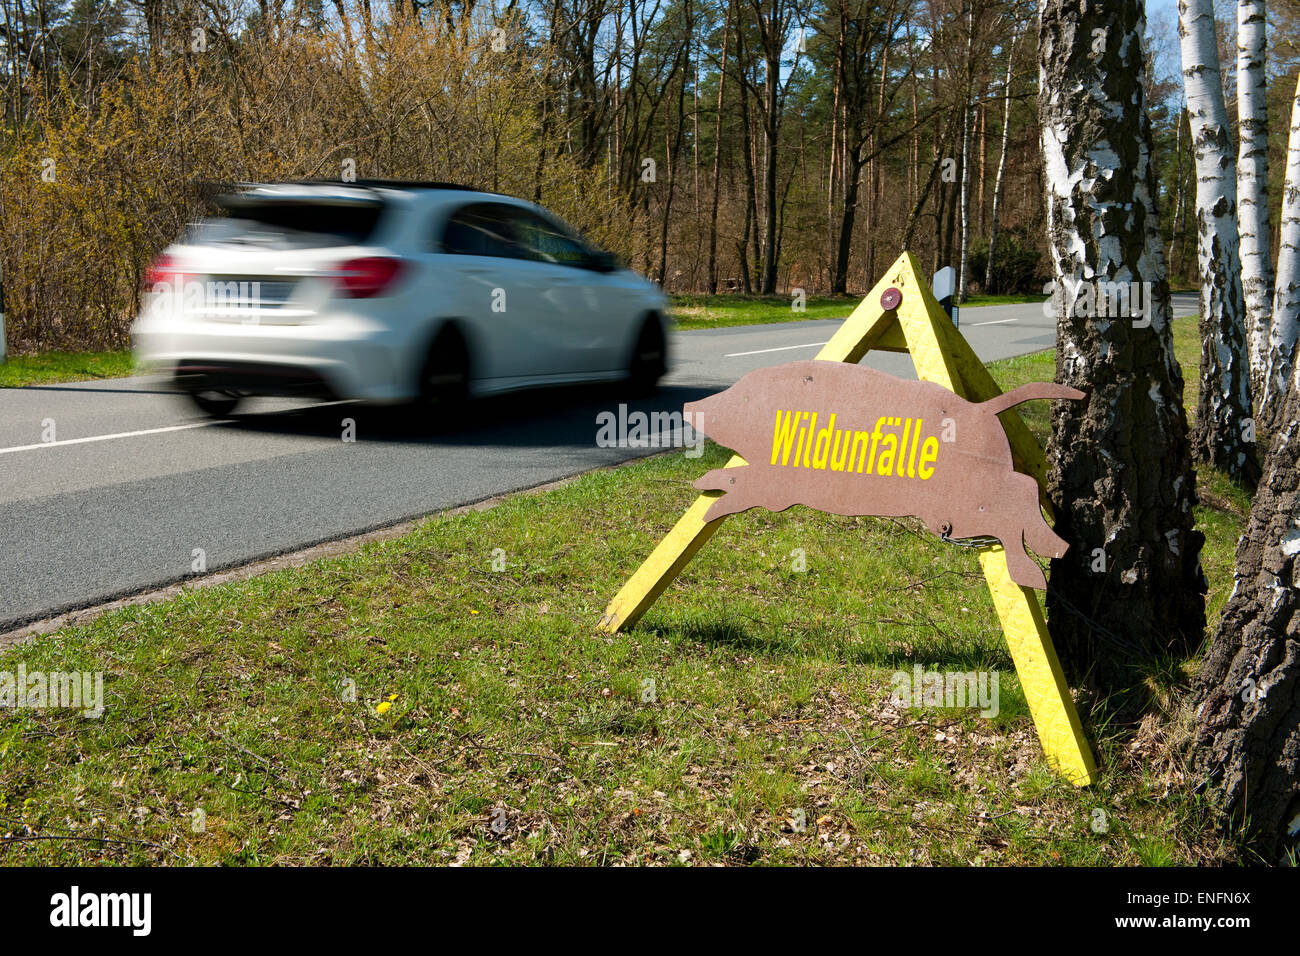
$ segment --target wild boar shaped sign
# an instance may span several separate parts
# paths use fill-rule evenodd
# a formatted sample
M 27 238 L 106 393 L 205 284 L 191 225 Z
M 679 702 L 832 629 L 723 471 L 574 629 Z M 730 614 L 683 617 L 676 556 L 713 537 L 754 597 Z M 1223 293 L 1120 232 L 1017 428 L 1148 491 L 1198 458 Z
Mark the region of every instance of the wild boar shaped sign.
M 1047 585 L 1041 567 L 1027 555 L 1025 544 L 1041 555 L 1061 558 L 1069 546 L 1046 523 L 1039 504 L 1039 486 L 1034 478 L 1015 471 L 1008 439 L 997 414 L 1030 399 L 1082 399 L 1082 391 L 1051 383 L 1030 383 L 982 403 L 971 403 L 936 383 L 902 380 L 864 366 L 812 359 L 753 371 L 724 392 L 683 406 L 696 428 L 744 457 L 747 465 L 712 470 L 695 482 L 696 489 L 725 492 L 706 512 L 706 521 L 758 507 L 778 512 L 797 504 L 841 515 L 916 516 L 943 539 L 995 538 L 1004 546 L 1010 579 L 1023 586 L 1042 589 Z

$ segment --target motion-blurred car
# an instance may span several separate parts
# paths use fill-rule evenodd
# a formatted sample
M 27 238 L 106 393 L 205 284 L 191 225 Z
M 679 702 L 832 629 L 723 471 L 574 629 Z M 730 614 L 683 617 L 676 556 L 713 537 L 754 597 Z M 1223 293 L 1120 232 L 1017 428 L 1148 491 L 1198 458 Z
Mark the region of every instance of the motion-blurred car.
M 453 407 L 469 397 L 538 386 L 629 380 L 638 391 L 650 390 L 666 370 L 666 298 L 657 285 L 625 268 L 542 208 L 515 198 L 446 184 L 363 181 L 248 185 L 217 200 L 226 215 L 200 221 L 152 265 L 145 278 L 141 313 L 131 332 L 141 365 L 164 372 L 207 414 L 225 416 L 247 395 L 297 395 Z

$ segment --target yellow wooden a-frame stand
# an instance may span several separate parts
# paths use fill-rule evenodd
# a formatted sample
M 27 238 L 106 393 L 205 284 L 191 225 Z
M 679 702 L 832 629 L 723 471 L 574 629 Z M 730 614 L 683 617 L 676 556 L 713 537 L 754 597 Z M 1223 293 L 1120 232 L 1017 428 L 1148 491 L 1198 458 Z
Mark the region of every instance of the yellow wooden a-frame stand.
M 919 378 L 942 385 L 972 402 L 983 402 L 1001 393 L 995 381 L 944 312 L 924 279 L 913 254 L 903 254 L 815 357 L 822 360 L 856 363 L 871 349 L 910 353 Z M 1091 784 L 1097 770 L 1049 635 L 1036 592 L 1011 581 L 1001 545 L 979 549 L 979 559 L 1048 762 L 1073 783 L 1080 786 Z M 633 625 L 721 525 L 723 517 L 707 523 L 703 516 L 720 492 L 703 492 L 609 604 L 598 627 L 610 633 Z M 1050 519 L 1053 513 L 1045 492 L 1045 456 L 1032 434 L 1014 409 L 1000 413 L 1016 469 L 1038 480 L 1041 502 Z M 881 294 L 892 287 L 903 295 L 897 309 L 885 310 Z M 733 455 L 726 468 L 746 465 L 742 457 Z

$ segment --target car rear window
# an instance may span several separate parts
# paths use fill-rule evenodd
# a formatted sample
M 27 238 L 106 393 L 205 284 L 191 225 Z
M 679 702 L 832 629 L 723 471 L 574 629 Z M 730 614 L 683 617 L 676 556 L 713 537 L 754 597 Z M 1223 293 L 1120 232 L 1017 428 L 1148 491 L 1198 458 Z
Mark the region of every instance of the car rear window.
M 347 245 L 365 243 L 375 231 L 385 209 L 383 201 L 345 202 L 252 199 L 245 197 L 236 197 L 223 204 L 231 218 L 250 224 L 262 233 L 281 233 L 288 237 L 307 235 L 329 240 L 334 244 Z

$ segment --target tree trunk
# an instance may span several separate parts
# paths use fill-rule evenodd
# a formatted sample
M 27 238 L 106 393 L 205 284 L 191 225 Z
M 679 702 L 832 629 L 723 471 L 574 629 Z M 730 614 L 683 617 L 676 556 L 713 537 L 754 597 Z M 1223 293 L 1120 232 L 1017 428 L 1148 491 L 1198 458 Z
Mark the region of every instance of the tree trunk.
M 1249 341 L 1252 395 L 1258 399 L 1262 394 L 1264 373 L 1267 366 L 1268 334 L 1273 294 L 1273 271 L 1270 245 L 1271 233 L 1268 196 L 1268 151 L 1266 85 L 1266 0 L 1238 0 L 1237 95 L 1240 136 L 1237 177 L 1239 206 L 1238 215 L 1241 249 L 1242 281 L 1245 300 Z
M 852 215 L 848 206 L 848 189 L 844 188 L 845 197 L 840 198 L 842 183 L 846 176 L 844 170 L 845 152 L 840 141 L 847 136 L 845 97 L 847 50 L 846 43 L 847 25 L 847 9 L 841 5 L 836 11 L 835 54 L 831 92 L 830 167 L 827 188 L 827 216 L 830 275 L 829 289 L 832 294 L 843 294 L 846 282 L 840 262 L 844 219 Z M 836 216 L 837 204 L 841 212 L 838 223 Z
M 694 212 L 697 222 L 700 215 L 700 164 L 699 147 L 700 137 L 699 126 L 700 104 L 700 62 L 702 55 L 702 50 L 698 45 L 695 51 L 694 76 L 692 87 L 693 107 L 692 115 L 693 133 L 692 141 L 694 186 L 693 191 Z M 692 282 L 691 290 L 695 292 L 696 286 Z
M 1250 486 L 1260 477 L 1254 450 L 1249 361 L 1236 213 L 1235 157 L 1230 153 L 1231 135 L 1222 89 L 1212 0 L 1180 0 L 1180 31 L 1183 73 L 1195 151 L 1199 273 L 1201 289 L 1200 332 L 1202 343 L 1199 398 L 1192 440 L 1194 457 L 1220 469 Z
M 847 289 L 847 272 L 861 184 L 861 172 L 863 164 L 860 160 L 860 147 L 850 156 L 845 174 L 845 191 L 843 213 L 841 217 L 836 244 L 836 255 L 833 263 L 832 284 L 831 290 L 833 294 L 844 294 Z
M 878 101 L 873 119 L 870 146 L 871 151 L 868 226 L 868 241 L 866 285 L 875 281 L 876 241 L 880 232 L 879 225 L 881 207 L 883 152 L 889 144 L 882 146 L 878 141 L 880 120 L 888 114 L 888 104 L 886 98 L 886 82 L 890 75 L 888 66 L 889 49 L 886 45 L 881 54 L 881 72 Z
M 940 177 L 941 184 L 937 192 L 935 207 L 935 243 L 931 274 L 937 273 L 942 265 L 949 265 L 944 256 L 944 213 L 950 198 L 941 172 Z M 943 154 L 948 142 L 946 135 L 941 134 L 940 125 L 936 122 L 933 126 L 932 153 L 936 164 L 942 164 L 945 158 Z M 931 95 L 936 104 L 940 97 L 939 68 L 939 57 L 931 55 Z
M 741 71 L 747 70 L 743 32 L 737 20 L 737 59 L 742 129 L 743 130 L 746 216 L 744 234 L 745 245 L 743 258 L 742 281 L 745 294 L 751 294 L 753 282 L 751 262 L 758 262 L 757 213 L 757 187 L 755 167 L 755 138 L 749 102 L 750 79 Z
M 1004 103 L 1001 139 L 1000 156 L 995 178 L 990 226 L 990 237 L 984 284 L 985 293 L 993 292 L 994 257 L 995 255 L 1009 137 L 1009 126 L 1011 99 L 1011 86 L 1015 48 L 1018 38 L 1018 29 L 1013 29 L 1009 47 L 1003 93 Z
M 835 267 L 838 234 L 835 215 L 839 190 L 842 151 L 840 147 L 842 102 L 845 83 L 845 61 L 846 57 L 845 34 L 846 9 L 841 6 L 836 12 L 835 56 L 832 70 L 831 91 L 829 150 L 829 167 L 826 194 L 827 199 L 826 214 L 828 262 L 830 266 L 830 291 L 835 294 L 837 281 Z
M 1283 398 L 1295 364 L 1297 339 L 1300 334 L 1300 82 L 1293 104 L 1280 226 L 1275 297 L 1271 318 L 1264 376 L 1264 391 L 1260 401 L 1261 431 L 1271 433 L 1287 421 L 1279 416 Z
M 731 7 L 729 3 L 723 26 L 723 44 L 715 126 L 715 146 L 713 164 L 713 178 L 710 217 L 709 252 L 708 261 L 708 290 L 710 294 L 717 294 L 717 241 L 721 168 L 720 164 L 723 128 L 723 113 L 730 27 Z
M 677 107 L 677 124 L 675 132 L 670 137 L 669 126 L 669 115 L 671 111 L 671 100 L 665 96 L 665 141 L 668 170 L 667 191 L 663 206 L 660 241 L 659 282 L 662 286 L 667 284 L 668 237 L 678 169 L 685 124 L 685 88 L 687 81 L 687 69 L 689 65 L 689 38 L 693 23 L 689 1 L 685 7 L 685 29 L 687 33 L 678 64 L 674 66 L 673 74 L 680 72 L 679 93 Z
M 775 55 L 767 58 L 764 69 L 764 122 L 762 127 L 764 136 L 763 201 L 763 234 L 762 295 L 775 294 L 777 282 L 777 229 L 778 203 L 777 199 L 778 151 L 781 126 L 781 98 L 779 94 L 780 72 L 780 46 L 778 41 Z
M 1203 538 L 1194 525 L 1195 484 L 1182 399 L 1184 383 L 1172 349 L 1169 297 L 1152 154 L 1152 136 L 1143 85 L 1145 12 L 1141 0 L 1101 5 L 1080 0 L 1044 0 L 1039 39 L 1039 111 L 1046 183 L 1048 235 L 1060 304 L 1057 333 L 1057 381 L 1088 392 L 1086 400 L 1055 403 L 1047 458 L 1056 532 L 1071 545 L 1066 557 L 1052 561 L 1047 607 L 1053 638 L 1070 682 L 1092 687 L 1114 715 L 1129 717 L 1145 706 L 1145 672 L 1156 659 L 1193 652 L 1203 637 L 1205 581 L 1199 559 Z M 1080 284 L 1100 281 L 1149 283 L 1146 314 L 1140 322 L 1125 316 L 1100 322 L 1085 305 Z M 1100 56 L 1093 52 L 1098 31 L 1108 39 Z
M 1192 767 L 1234 832 L 1246 824 L 1247 845 L 1269 862 L 1294 863 L 1300 843 L 1300 657 L 1300 513 L 1300 380 L 1294 379 L 1283 404 L 1285 425 L 1275 434 L 1246 530 L 1237 547 L 1234 588 L 1195 684 L 1196 728 Z
M 44 93 L 47 100 L 53 98 L 54 77 L 50 67 L 49 53 L 51 36 L 47 21 L 46 0 L 39 0 L 37 7 L 41 49 L 40 56 L 42 79 L 44 86 Z
M 957 213 L 960 206 L 960 185 L 959 183 L 956 197 L 946 197 L 946 218 L 943 227 L 941 262 L 946 266 L 954 263 L 954 248 L 957 243 L 957 232 L 958 222 Z M 960 174 L 964 175 L 964 168 Z
M 913 127 L 911 133 L 911 145 L 908 180 L 909 184 L 908 199 L 909 207 L 915 207 L 919 190 L 920 136 L 919 107 L 919 84 L 917 64 L 915 60 L 916 54 L 913 39 L 910 15 L 907 22 L 907 47 L 910 56 L 908 70 L 910 78 Z M 910 234 L 908 240 L 904 242 L 903 249 L 909 249 Z
M 970 182 L 972 173 L 970 160 L 972 100 L 973 94 L 973 54 L 974 20 L 973 3 L 967 2 L 966 79 L 963 93 L 962 138 L 960 198 L 960 241 L 957 298 L 958 302 L 967 302 L 970 212 Z
M 978 214 L 976 228 L 982 233 L 986 226 L 986 218 L 987 142 L 988 138 L 987 123 L 987 104 L 984 100 L 982 91 L 980 105 L 978 111 L 979 118 L 978 122 L 980 147 L 979 154 L 979 185 L 975 205 Z
M 905 224 L 902 247 L 910 250 L 914 234 L 922 213 L 934 184 L 939 177 L 943 159 L 943 156 L 935 156 L 931 164 L 930 170 L 924 185 L 910 211 Z M 932 271 L 937 271 L 937 267 Z
M 1184 228 L 1185 224 L 1185 180 L 1183 158 L 1182 133 L 1185 122 L 1185 111 L 1180 108 L 1176 128 L 1175 155 L 1176 153 L 1175 201 L 1171 255 L 1172 259 L 1171 267 L 1177 276 L 1182 276 L 1182 251 L 1185 244 Z

